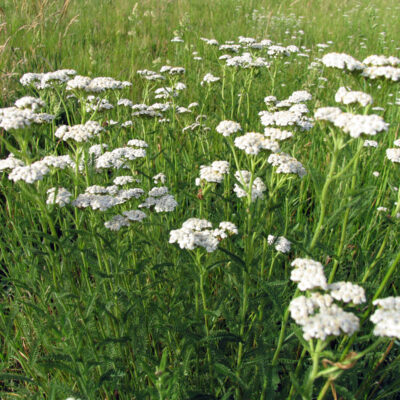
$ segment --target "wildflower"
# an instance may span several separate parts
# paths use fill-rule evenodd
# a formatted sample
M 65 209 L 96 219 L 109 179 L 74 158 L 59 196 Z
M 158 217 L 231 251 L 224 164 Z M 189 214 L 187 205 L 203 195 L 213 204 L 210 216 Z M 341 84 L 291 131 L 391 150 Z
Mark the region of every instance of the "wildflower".
M 242 129 L 239 123 L 233 121 L 225 120 L 220 122 L 216 128 L 216 131 L 226 137 L 232 135 L 232 134 L 242 130 Z
M 250 189 L 251 173 L 245 170 L 235 171 L 235 178 L 239 181 L 239 185 L 235 184 L 233 189 L 236 194 L 238 198 L 246 197 L 251 190 L 251 201 L 254 202 L 258 198 L 263 198 L 266 187 L 262 180 L 258 177 L 254 179 Z
M 110 220 L 105 222 L 104 225 L 107 229 L 114 231 L 119 231 L 122 227 L 131 225 L 130 224 L 128 218 L 125 217 L 120 215 L 116 215 Z
M 274 244 L 276 250 L 282 253 L 286 253 L 290 252 L 291 246 L 291 242 L 284 237 L 283 236 L 277 237 L 269 234 L 267 240 L 269 245 L 273 245 Z
M 330 291 L 330 295 L 335 299 L 346 303 L 361 304 L 366 302 L 365 293 L 364 289 L 358 285 L 356 285 L 350 282 L 336 282 L 328 285 L 328 290 Z
M 242 136 L 237 137 L 234 142 L 235 146 L 245 151 L 247 154 L 256 155 L 258 154 L 260 150 L 269 150 L 273 152 L 279 151 L 279 145 L 277 142 L 267 138 L 260 133 L 254 132 L 249 132 Z
M 35 182 L 39 180 L 43 180 L 43 177 L 49 173 L 50 171 L 46 164 L 43 163 L 39 161 L 30 165 L 24 166 L 16 166 L 7 177 L 15 182 L 22 180 L 30 184 Z
M 15 106 L 20 109 L 24 109 L 28 108 L 35 112 L 41 108 L 45 106 L 45 102 L 41 99 L 30 96 L 25 96 L 15 101 Z
M 264 130 L 264 135 L 274 141 L 282 141 L 287 139 L 293 137 L 293 133 L 289 131 L 285 130 L 281 130 L 277 128 L 272 128 L 266 127 Z
M 156 184 L 160 182 L 163 184 L 166 182 L 166 177 L 164 173 L 160 173 L 152 177 L 154 183 L 156 183 Z
M 340 87 L 337 92 L 335 96 L 335 101 L 339 103 L 348 104 L 356 103 L 358 102 L 361 106 L 365 107 L 373 102 L 371 96 L 367 94 L 360 91 L 351 91 L 347 89 L 344 87 Z
M 328 287 L 322 264 L 316 261 L 309 259 L 297 258 L 290 264 L 295 267 L 291 273 L 291 281 L 298 282 L 298 288 L 302 291 L 308 290 L 316 288 L 321 288 L 327 291 Z
M 21 77 L 20 82 L 23 86 L 28 86 L 32 85 L 37 89 L 43 89 L 50 88 L 56 85 L 64 83 L 71 79 L 71 76 L 76 75 L 76 71 L 71 69 L 65 69 L 52 72 L 44 73 L 26 73 Z
M 343 333 L 349 335 L 349 336 L 356 332 L 359 328 L 359 319 L 352 313 L 346 312 L 341 308 L 334 304 L 329 307 L 326 307 L 318 313 L 308 318 L 302 326 L 303 334 L 305 340 L 309 340 L 313 338 L 324 340 L 329 336 L 338 336 Z
M 11 169 L 11 170 L 17 167 L 21 167 L 25 166 L 25 163 L 23 161 L 16 158 L 15 157 L 13 153 L 10 153 L 6 159 L 0 159 L 0 171 L 2 171 L 6 169 Z
M 378 147 L 378 143 L 376 141 L 372 140 L 365 140 L 363 146 L 366 147 L 372 147 L 376 148 Z
M 47 204 L 56 204 L 60 206 L 60 207 L 64 207 L 65 205 L 70 203 L 70 199 L 72 195 L 69 191 L 62 187 L 58 188 L 52 188 L 47 191 L 48 197 L 46 203 Z
M 338 68 L 341 69 L 346 69 L 350 71 L 359 70 L 364 70 L 364 64 L 363 64 L 351 56 L 343 53 L 326 53 L 322 58 L 322 62 L 325 66 Z
M 118 176 L 120 177 L 116 177 L 113 181 L 114 184 L 120 186 L 125 185 L 134 181 L 134 178 L 131 176 Z
M 271 154 L 268 159 L 268 163 L 274 166 L 278 166 L 275 173 L 292 174 L 297 174 L 301 178 L 307 174 L 307 172 L 301 163 L 293 157 L 285 153 L 281 153 L 279 154 Z
M 393 66 L 400 65 L 400 58 L 399 58 L 392 56 L 387 57 L 382 55 L 371 55 L 364 59 L 363 62 L 364 64 L 374 66 L 382 66 L 389 65 Z
M 147 148 L 148 146 L 148 145 L 145 141 L 137 139 L 132 139 L 128 141 L 127 145 L 129 146 L 141 148 Z
M 146 150 L 142 148 L 121 147 L 123 148 L 117 148 L 111 151 L 105 152 L 97 158 L 95 162 L 95 166 L 97 169 L 106 168 L 117 168 L 115 169 L 124 168 L 128 168 L 127 161 L 132 161 L 138 158 L 144 158 L 146 155 Z
M 207 73 L 203 78 L 201 82 L 201 86 L 205 85 L 203 84 L 208 84 L 216 82 L 220 80 L 220 78 L 212 75 L 211 73 Z
M 69 140 L 67 139 L 72 139 L 77 142 L 85 142 L 92 138 L 97 136 L 104 131 L 104 130 L 98 122 L 94 121 L 87 121 L 84 125 L 82 124 L 71 126 L 63 125 L 58 128 L 55 133 L 55 136 L 59 138 L 64 141 Z
M 312 100 L 312 95 L 308 92 L 304 90 L 302 91 L 297 91 L 293 92 L 289 98 L 287 99 L 289 103 L 294 104 L 301 103 L 307 101 Z
M 400 338 L 400 297 L 389 297 L 384 299 L 376 299 L 372 304 L 379 307 L 369 319 L 375 324 L 374 335 L 379 336 L 383 336 L 395 338 Z
M 229 163 L 226 161 L 215 161 L 209 166 L 203 166 L 205 165 L 200 166 L 200 177 L 197 183 L 195 183 L 199 185 L 201 181 L 211 182 L 216 183 L 221 183 L 223 179 L 225 174 L 229 173 Z
M 229 222 L 220 223 L 219 229 L 212 230 L 212 223 L 204 219 L 190 218 L 182 224 L 181 229 L 170 231 L 170 236 L 169 243 L 178 243 L 181 249 L 185 249 L 192 250 L 198 247 L 205 248 L 207 252 L 212 252 L 216 250 L 221 240 L 226 237 L 226 233 L 233 234 L 237 234 L 237 229 L 235 225 Z
M 375 79 L 381 77 L 394 81 L 399 81 L 400 79 L 400 68 L 397 68 L 389 66 L 382 66 L 378 67 L 369 67 L 365 68 L 362 74 L 362 76 L 372 79 Z
M 128 211 L 124 211 L 122 214 L 130 221 L 141 221 L 148 216 L 143 212 L 139 210 L 130 210 Z

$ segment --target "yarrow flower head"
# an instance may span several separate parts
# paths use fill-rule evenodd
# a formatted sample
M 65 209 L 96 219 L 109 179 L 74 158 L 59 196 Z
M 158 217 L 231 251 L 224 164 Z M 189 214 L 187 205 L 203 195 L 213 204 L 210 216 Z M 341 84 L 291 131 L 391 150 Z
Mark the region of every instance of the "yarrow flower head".
M 369 319 L 375 324 L 374 335 L 379 336 L 384 336 L 394 338 L 400 338 L 400 297 L 388 297 L 384 299 L 376 299 L 372 304 L 379 307 Z
M 291 246 L 291 242 L 284 237 L 282 236 L 277 237 L 269 234 L 267 240 L 269 245 L 274 245 L 275 249 L 280 252 L 282 253 L 286 253 L 290 252 Z
M 298 283 L 298 288 L 302 291 L 308 290 L 316 288 L 320 288 L 324 290 L 328 290 L 328 287 L 322 264 L 318 262 L 311 259 L 296 258 L 291 264 L 294 268 L 291 273 L 291 280 Z
M 229 162 L 225 161 L 215 161 L 209 166 L 203 166 L 205 165 L 200 166 L 200 177 L 196 181 L 196 185 L 199 186 L 202 181 L 213 183 L 221 183 L 227 173 L 229 173 Z
M 325 66 L 348 70 L 350 71 L 359 70 L 363 70 L 366 66 L 351 56 L 344 53 L 327 53 L 322 58 L 322 62 Z
M 170 233 L 169 243 L 178 243 L 181 249 L 193 250 L 198 247 L 202 247 L 208 252 L 214 252 L 218 247 L 220 241 L 231 235 L 237 234 L 238 232 L 236 226 L 230 222 L 221 222 L 218 229 L 212 229 L 212 223 L 204 219 L 190 218 L 182 224 L 181 228 L 177 230 L 172 230 Z
M 84 125 L 82 124 L 71 126 L 63 125 L 58 128 L 55 133 L 55 136 L 59 138 L 64 141 L 71 139 L 77 142 L 85 142 L 92 138 L 97 136 L 104 131 L 104 130 L 98 122 L 94 121 L 87 121 Z
M 266 138 L 263 134 L 255 132 L 249 132 L 242 136 L 235 138 L 234 145 L 248 154 L 252 155 L 256 155 L 262 150 L 269 150 L 273 152 L 277 152 L 280 150 L 278 142 L 270 139 Z
M 233 121 L 225 120 L 220 122 L 216 128 L 216 131 L 226 137 L 238 132 L 242 130 L 242 129 L 239 123 Z
M 220 78 L 215 76 L 210 73 L 207 73 L 203 78 L 201 82 L 201 86 L 203 86 L 205 84 L 210 84 L 216 82 L 220 80 Z
M 339 103 L 342 103 L 346 105 L 355 103 L 359 103 L 361 106 L 365 107 L 373 102 L 372 98 L 370 95 L 360 91 L 351 91 L 344 87 L 340 87 L 337 92 L 335 96 L 335 101 Z
M 58 188 L 52 188 L 47 191 L 48 197 L 46 203 L 47 204 L 56 204 L 62 207 L 70 203 L 70 199 L 72 195 L 68 190 L 62 187 Z
M 235 184 L 233 189 L 239 199 L 240 198 L 247 197 L 251 190 L 251 200 L 253 203 L 256 199 L 264 197 L 264 192 L 266 191 L 266 187 L 260 177 L 256 177 L 253 181 L 250 189 L 250 184 L 252 176 L 250 171 L 245 170 L 235 171 L 235 177 L 239 182 L 239 184 Z
M 305 176 L 307 172 L 301 163 L 293 157 L 285 153 L 280 153 L 278 154 L 271 154 L 268 159 L 268 163 L 272 165 L 278 167 L 275 172 L 279 174 L 281 173 L 286 174 L 297 174 L 301 178 Z

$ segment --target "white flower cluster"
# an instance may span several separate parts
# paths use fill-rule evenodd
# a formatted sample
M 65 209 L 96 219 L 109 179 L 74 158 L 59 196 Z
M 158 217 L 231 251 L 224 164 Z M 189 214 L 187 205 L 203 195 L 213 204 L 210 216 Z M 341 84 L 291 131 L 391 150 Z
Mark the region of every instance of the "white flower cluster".
M 164 66 L 160 68 L 160 73 L 167 73 L 171 75 L 177 75 L 184 74 L 185 72 L 185 68 L 181 67 Z
M 349 282 L 339 281 L 341 282 L 336 282 L 328 285 L 331 297 L 337 300 L 346 303 L 361 304 L 366 302 L 365 292 L 363 288 L 358 285 Z
M 0 127 L 7 131 L 14 129 L 22 129 L 29 126 L 33 123 L 39 124 L 44 123 L 50 122 L 54 120 L 55 116 L 50 114 L 44 113 L 36 113 L 30 108 L 6 107 L 8 108 L 0 108 Z
M 56 84 L 61 84 L 66 82 L 70 80 L 72 76 L 76 75 L 76 70 L 66 69 L 51 72 L 45 73 L 26 73 L 21 77 L 20 82 L 23 86 L 33 86 L 37 89 L 44 89 L 53 87 Z
M 77 75 L 72 79 L 67 82 L 66 90 L 82 90 L 89 93 L 98 93 L 103 92 L 107 90 L 117 90 L 126 88 L 132 86 L 131 82 L 123 81 L 118 81 L 113 78 L 109 77 L 99 77 L 93 78 L 82 76 Z
M 302 163 L 293 157 L 285 153 L 281 153 L 277 154 L 271 154 L 268 159 L 268 163 L 269 163 L 273 166 L 278 166 L 275 172 L 277 173 L 290 174 L 297 174 L 301 178 L 307 174 L 307 172 L 303 166 Z
M 165 80 L 166 78 L 162 75 L 154 71 L 153 71 L 145 69 L 143 70 L 139 70 L 136 72 L 144 78 L 144 79 L 152 81 L 155 80 Z
M 231 135 L 242 130 L 241 125 L 238 123 L 233 121 L 225 120 L 220 122 L 216 128 L 216 131 L 226 137 Z
M 216 82 L 220 80 L 220 78 L 215 76 L 210 73 L 207 73 L 203 78 L 200 84 L 202 85 L 200 86 L 204 86 L 204 84 L 208 84 Z
M 266 138 L 263 134 L 255 132 L 249 132 L 244 135 L 235 138 L 234 142 L 235 146 L 244 151 L 248 154 L 252 155 L 256 155 L 262 150 L 269 150 L 273 152 L 277 152 L 280 151 L 279 145 L 276 141 Z
M 173 195 L 168 193 L 168 188 L 164 186 L 159 187 L 154 187 L 149 191 L 148 196 L 145 200 L 145 202 L 139 205 L 139 208 L 150 208 L 154 207 L 154 209 L 157 213 L 162 212 L 170 212 L 174 211 L 178 204 Z
M 212 223 L 204 219 L 190 218 L 182 224 L 181 228 L 177 230 L 172 230 L 170 233 L 169 243 L 177 243 L 181 249 L 193 250 L 198 247 L 205 248 L 207 252 L 212 252 L 216 250 L 221 240 L 231 235 L 239 233 L 236 227 L 232 222 L 221 222 L 218 229 L 212 229 Z
M 8 176 L 9 179 L 15 182 L 22 180 L 30 184 L 35 182 L 39 180 L 43 180 L 43 177 L 47 175 L 50 171 L 46 164 L 39 161 L 26 166 L 17 166 L 12 170 Z
M 47 204 L 56 204 L 62 207 L 70 203 L 70 199 L 72 195 L 68 190 L 62 187 L 58 188 L 53 187 L 48 190 L 47 191 L 48 197 L 46 203 Z
M 372 79 L 383 77 L 390 80 L 395 81 L 399 81 L 400 79 L 400 68 L 396 68 L 391 66 L 381 66 L 377 67 L 373 66 L 374 67 L 369 67 L 365 68 L 362 74 L 362 76 Z
M 86 112 L 91 112 L 107 110 L 113 109 L 114 107 L 107 99 L 103 99 L 99 97 L 93 96 L 95 95 L 91 95 L 86 98 L 85 106 L 86 110 Z
M 229 162 L 225 161 L 214 161 L 210 166 L 200 165 L 200 177 L 196 179 L 196 186 L 200 186 L 202 181 L 214 183 L 221 183 L 224 178 L 224 175 L 229 173 L 229 166 L 230 168 Z
M 342 103 L 346 105 L 354 103 L 358 103 L 362 106 L 365 107 L 373 102 L 372 98 L 370 95 L 360 91 L 352 91 L 344 87 L 340 87 L 335 95 L 335 101 L 339 103 Z
M 142 158 L 146 157 L 146 150 L 142 148 L 122 147 L 109 151 L 105 152 L 97 158 L 95 160 L 95 165 L 96 169 L 109 168 L 114 168 L 118 169 L 123 168 L 129 168 L 126 161 L 132 161 L 138 158 Z
M 298 283 L 298 288 L 302 291 L 320 288 L 324 290 L 328 290 L 328 287 L 322 264 L 319 262 L 309 259 L 297 258 L 290 265 L 295 267 L 291 273 L 291 280 Z
M 366 302 L 364 289 L 357 285 L 347 282 L 339 282 L 328 285 L 323 270 L 322 264 L 313 260 L 307 259 L 295 259 L 292 264 L 295 268 L 292 272 L 291 279 L 296 282 L 300 282 L 298 286 L 300 290 L 307 290 L 318 289 L 329 290 L 330 293 L 322 294 L 318 292 L 313 292 L 309 293 L 309 297 L 304 295 L 293 299 L 290 304 L 289 309 L 292 317 L 298 324 L 302 326 L 303 335 L 306 340 L 315 339 L 325 340 L 328 336 L 338 336 L 343 333 L 349 335 L 351 335 L 359 329 L 359 319 L 353 313 L 345 311 L 333 302 L 335 300 L 352 305 L 358 305 Z
M 71 139 L 77 142 L 85 142 L 92 138 L 98 136 L 102 132 L 104 132 L 104 130 L 98 122 L 94 121 L 87 121 L 84 125 L 80 124 L 72 126 L 63 125 L 58 128 L 55 133 L 55 136 L 59 138 L 64 141 Z
M 374 66 L 383 66 L 388 65 L 395 66 L 400 65 L 400 58 L 392 56 L 387 57 L 383 55 L 371 55 L 364 59 L 363 62 L 364 64 Z
M 379 336 L 383 336 L 395 338 L 400 338 L 400 297 L 389 297 L 384 299 L 378 299 L 373 302 L 374 305 L 379 307 L 369 319 L 375 324 L 374 335 Z
M 400 148 L 389 148 L 387 149 L 386 150 L 386 156 L 389 160 L 393 162 L 400 163 Z
M 131 176 L 119 176 L 115 178 L 114 179 L 113 181 L 114 185 L 121 186 L 134 182 L 134 178 Z
M 313 338 L 324 340 L 330 336 L 338 336 L 344 333 L 350 336 L 359 329 L 359 319 L 353 313 L 345 311 L 334 303 L 329 307 L 320 309 L 320 312 L 308 317 L 306 321 L 302 326 L 304 339 L 309 340 Z
M 363 134 L 368 135 L 375 135 L 379 132 L 388 130 L 389 124 L 384 121 L 383 118 L 375 114 L 367 115 L 362 115 L 342 112 L 339 108 L 333 107 L 324 107 L 316 110 L 314 116 L 316 120 L 326 120 L 331 122 L 336 126 L 340 128 L 345 132 L 350 134 L 350 137 L 357 138 Z
M 85 193 L 79 195 L 71 204 L 77 207 L 82 208 L 90 207 L 94 210 L 104 211 L 110 208 L 124 203 L 132 198 L 136 199 L 143 195 L 144 191 L 139 188 L 135 188 L 124 190 L 120 190 L 116 187 L 111 186 L 107 188 L 99 186 L 91 186 L 86 189 Z M 104 194 L 102 193 L 113 193 L 111 194 Z
M 290 252 L 291 246 L 291 242 L 284 237 L 282 236 L 277 237 L 272 235 L 268 235 L 267 241 L 269 245 L 274 245 L 275 249 L 278 251 L 282 253 L 286 253 Z
M 252 177 L 251 172 L 245 170 L 235 171 L 235 178 L 239 181 L 239 185 L 235 184 L 233 189 L 236 194 L 238 198 L 246 197 L 251 190 L 251 199 L 253 203 L 257 198 L 263 198 L 266 187 L 262 180 L 258 177 L 253 180 L 251 188 L 250 187 L 251 179 Z
M 166 181 L 166 175 L 163 173 L 161 172 L 152 177 L 154 183 L 157 184 L 159 183 L 164 184 Z
M 363 70 L 365 66 L 360 62 L 351 56 L 344 53 L 326 53 L 322 58 L 322 62 L 325 66 L 337 68 L 351 71 L 358 70 Z
M 312 120 L 304 116 L 300 113 L 295 111 L 285 110 L 287 111 L 268 112 L 270 111 L 260 111 L 259 116 L 261 117 L 261 121 L 262 125 L 267 126 L 296 126 L 303 130 L 310 130 L 313 126 Z
M 11 169 L 11 170 L 17 167 L 21 167 L 25 166 L 25 163 L 21 160 L 16 158 L 13 153 L 10 153 L 6 159 L 0 159 L 0 171 L 3 171 L 7 169 Z
M 240 56 L 230 57 L 226 58 L 226 66 L 245 68 L 245 69 L 250 68 L 254 68 L 269 67 L 270 63 L 263 58 L 261 57 L 257 57 L 257 58 L 252 56 L 251 53 L 245 52 Z
M 277 141 L 282 141 L 287 139 L 293 137 L 293 133 L 289 131 L 276 128 L 266 127 L 264 130 L 264 135 L 272 140 Z
M 365 140 L 363 146 L 366 147 L 372 147 L 377 148 L 378 146 L 378 142 L 373 140 Z
M 119 231 L 122 227 L 130 225 L 131 221 L 135 221 L 140 222 L 145 218 L 148 216 L 143 212 L 139 210 L 130 210 L 122 213 L 122 215 L 116 215 L 110 220 L 105 222 L 104 225 L 107 229 L 114 231 Z
M 14 103 L 16 107 L 20 109 L 24 109 L 28 108 L 35 112 L 39 110 L 41 108 L 45 106 L 45 102 L 41 99 L 30 96 L 25 96 L 19 99 Z

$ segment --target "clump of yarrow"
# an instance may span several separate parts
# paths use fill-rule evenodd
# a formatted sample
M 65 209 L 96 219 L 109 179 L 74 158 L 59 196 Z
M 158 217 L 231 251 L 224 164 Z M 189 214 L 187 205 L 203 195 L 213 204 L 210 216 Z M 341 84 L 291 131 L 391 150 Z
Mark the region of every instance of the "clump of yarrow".
M 50 114 L 44 113 L 36 113 L 37 107 L 29 108 L 31 107 L 22 107 L 20 103 L 20 107 L 16 106 L 14 107 L 0 108 L 0 127 L 7 131 L 14 130 L 23 129 L 32 125 L 33 124 L 40 124 L 49 123 L 54 120 L 55 116 Z
M 325 66 L 330 67 L 346 70 L 352 71 L 363 70 L 365 67 L 365 65 L 351 56 L 344 53 L 328 53 L 323 56 L 321 61 Z
M 255 132 L 249 132 L 242 136 L 236 137 L 234 141 L 234 145 L 238 148 L 245 151 L 246 154 L 252 155 L 256 155 L 262 150 L 269 150 L 272 152 L 277 152 L 280 150 L 278 142 L 277 142 L 266 137 L 263 134 Z
M 357 316 L 351 312 L 347 312 L 340 306 L 335 304 L 335 300 L 340 302 L 347 306 L 352 306 L 361 304 L 366 302 L 364 289 L 358 285 L 348 282 L 338 282 L 331 284 L 327 283 L 322 264 L 311 259 L 304 259 L 298 258 L 293 261 L 291 265 L 295 267 L 291 274 L 291 280 L 298 283 L 298 288 L 302 291 L 306 291 L 306 294 L 295 298 L 290 303 L 289 310 L 293 319 L 302 327 L 304 339 L 308 340 L 313 339 L 319 339 L 323 340 L 343 334 L 351 335 L 359 329 L 359 320 Z M 326 293 L 320 293 L 320 289 Z
M 201 186 L 202 182 L 215 183 L 221 183 L 223 180 L 225 175 L 229 173 L 229 166 L 230 168 L 229 162 L 225 161 L 214 161 L 211 165 L 207 166 L 203 165 L 200 166 L 200 177 L 196 179 L 196 186 Z
M 227 137 L 242 130 L 241 125 L 238 123 L 233 121 L 225 120 L 220 122 L 216 128 L 216 131 L 226 137 Z
M 124 211 L 121 216 L 120 214 L 114 216 L 109 220 L 104 223 L 104 226 L 108 229 L 112 231 L 119 231 L 123 227 L 128 227 L 133 222 L 140 222 L 148 216 L 142 211 L 138 210 L 131 210 L 127 211 Z
M 293 157 L 285 153 L 278 153 L 276 154 L 271 154 L 268 158 L 268 163 L 275 167 L 279 167 L 274 171 L 279 174 L 296 174 L 301 178 L 305 176 L 307 172 L 302 163 Z
M 378 308 L 370 318 L 370 319 L 375 325 L 373 333 L 377 336 L 381 336 L 400 339 L 400 297 L 388 297 L 383 299 L 378 299 L 373 301 L 373 305 L 378 306 Z
M 251 201 L 253 202 L 257 200 L 258 198 L 262 199 L 266 190 L 266 186 L 260 177 L 253 178 L 251 172 L 246 170 L 235 171 L 235 177 L 239 183 L 235 183 L 233 190 L 238 198 L 242 198 L 251 195 Z
M 190 218 L 182 224 L 182 228 L 170 231 L 170 236 L 169 243 L 177 243 L 181 249 L 193 250 L 196 248 L 204 248 L 208 253 L 213 252 L 217 249 L 220 242 L 224 239 L 232 235 L 236 235 L 238 232 L 237 228 L 233 223 L 225 221 L 220 223 L 218 229 L 212 229 L 212 223 L 204 219 Z
M 87 141 L 101 134 L 105 130 L 101 126 L 97 121 L 88 121 L 84 124 L 80 124 L 72 126 L 63 125 L 57 128 L 55 135 L 58 138 L 64 141 L 71 139 L 79 143 Z
M 50 188 L 47 192 L 48 197 L 47 198 L 46 204 L 51 205 L 58 205 L 59 207 L 63 207 L 68 204 L 70 203 L 72 194 L 66 189 L 62 187 L 58 188 Z
M 365 107 L 368 105 L 373 103 L 372 97 L 370 95 L 360 91 L 352 91 L 345 87 L 340 87 L 335 95 L 335 101 L 346 105 L 351 104 L 358 103 L 362 106 Z
M 143 208 L 154 209 L 157 213 L 164 212 L 170 212 L 174 211 L 178 204 L 173 195 L 169 193 L 169 189 L 164 186 L 159 187 L 154 187 L 148 192 L 148 196 L 143 203 L 139 204 L 139 208 Z
M 375 114 L 367 115 L 354 114 L 345 112 L 336 107 L 323 107 L 317 109 L 314 114 L 314 118 L 317 120 L 332 122 L 336 127 L 340 128 L 354 138 L 357 138 L 364 134 L 365 135 L 373 136 L 382 131 L 387 131 L 390 125 L 384 121 L 383 118 Z
M 289 240 L 282 236 L 277 237 L 277 236 L 272 235 L 268 235 L 267 240 L 267 241 L 269 245 L 273 245 L 278 252 L 285 253 L 289 253 L 291 249 L 291 243 Z

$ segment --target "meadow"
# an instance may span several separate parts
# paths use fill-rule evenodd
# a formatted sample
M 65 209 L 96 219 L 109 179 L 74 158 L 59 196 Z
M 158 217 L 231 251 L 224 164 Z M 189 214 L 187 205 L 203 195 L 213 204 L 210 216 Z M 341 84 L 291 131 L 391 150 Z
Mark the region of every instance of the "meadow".
M 138 2 L 126 0 L 4 0 L 0 6 L 0 399 L 97 400 L 268 399 L 400 399 L 400 246 L 400 165 L 400 6 L 397 0 L 348 1 L 296 0 L 146 0 Z

